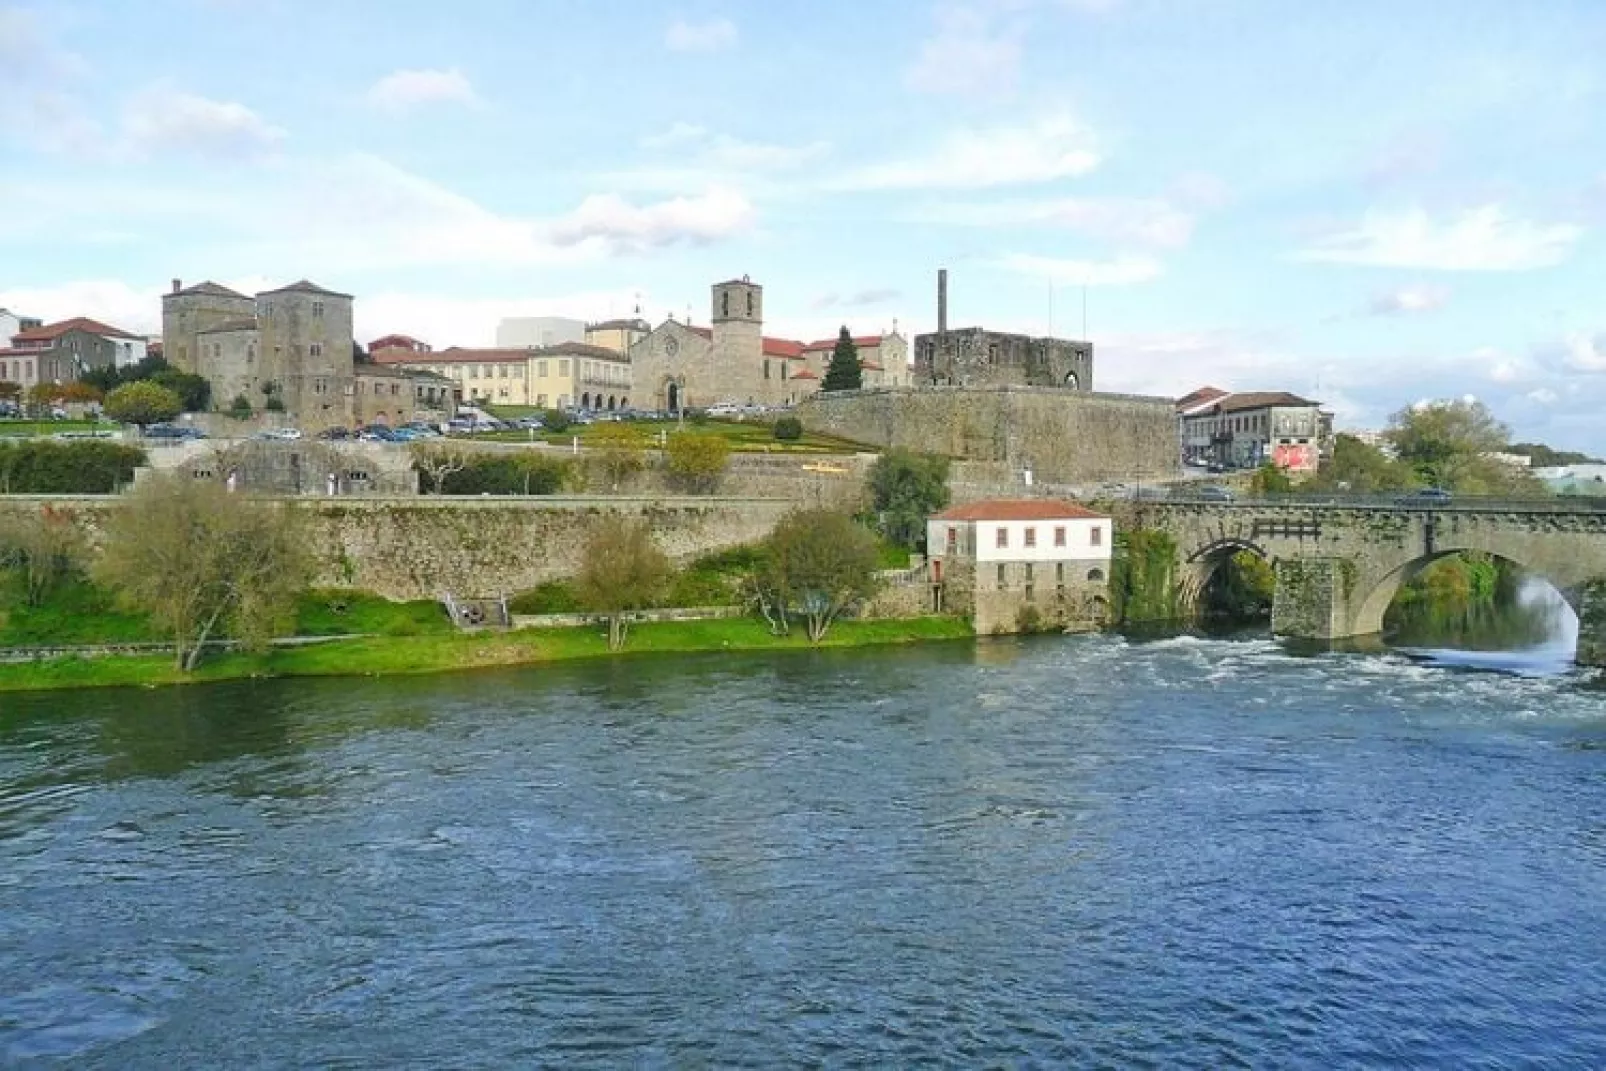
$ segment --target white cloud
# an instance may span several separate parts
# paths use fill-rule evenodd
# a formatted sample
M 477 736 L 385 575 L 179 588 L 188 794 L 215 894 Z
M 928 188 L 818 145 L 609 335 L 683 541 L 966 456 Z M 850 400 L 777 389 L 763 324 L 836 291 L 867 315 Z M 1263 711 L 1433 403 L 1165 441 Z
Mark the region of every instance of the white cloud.
M 1014 90 L 1018 78 L 1021 56 L 1021 30 L 1019 26 L 998 27 L 987 12 L 971 7 L 946 7 L 936 11 L 937 28 L 922 44 L 918 54 L 905 73 L 906 85 L 920 92 L 962 94 L 967 96 L 1006 94 Z
M 640 293 L 624 288 L 608 291 L 587 291 L 540 299 L 478 296 L 468 297 L 440 293 L 407 291 L 385 291 L 357 294 L 355 311 L 357 340 L 365 343 L 386 334 L 399 332 L 419 338 L 439 349 L 454 345 L 470 347 L 494 345 L 496 325 L 503 318 L 529 316 L 562 316 L 592 321 L 612 318 L 632 309 Z M 649 301 L 642 308 L 654 308 Z
M 1404 315 L 1436 311 L 1445 307 L 1450 297 L 1450 289 L 1440 286 L 1420 284 L 1400 288 L 1375 294 L 1368 305 L 1368 313 L 1380 316 Z
M 716 134 L 702 126 L 681 121 L 674 123 L 667 130 L 642 138 L 641 145 L 651 151 L 690 155 L 690 169 L 706 171 L 754 172 L 792 169 L 826 154 L 831 146 L 822 140 L 799 145 L 746 141 L 724 134 Z
M 46 323 L 78 316 L 87 316 L 135 333 L 146 334 L 160 332 L 160 287 L 155 285 L 143 288 L 131 286 L 122 280 L 94 279 L 73 281 L 53 286 L 0 289 L 0 307 L 43 319 Z
M 750 228 L 756 216 L 751 204 L 743 195 L 733 189 L 713 188 L 699 196 L 674 198 L 640 207 L 612 194 L 590 196 L 573 212 L 554 222 L 550 230 L 551 239 L 559 246 L 599 245 L 611 251 L 633 251 L 680 244 L 701 245 L 731 237 Z
M 1574 224 L 1542 224 L 1509 217 L 1499 205 L 1486 205 L 1439 222 L 1420 209 L 1394 214 L 1368 213 L 1358 227 L 1326 236 L 1296 256 L 1304 261 L 1451 271 L 1519 271 L 1551 266 L 1563 260 L 1584 231 Z
M 396 112 L 407 111 L 420 105 L 434 103 L 453 103 L 475 107 L 480 101 L 468 78 L 455 69 L 406 69 L 394 71 L 380 79 L 368 90 L 367 99 L 370 104 L 381 109 Z
M 1007 269 L 1040 277 L 1062 285 L 1115 286 L 1141 283 L 1160 277 L 1163 269 L 1159 262 L 1147 257 L 1135 256 L 1121 256 L 1105 261 L 1052 258 L 1028 254 L 1012 254 L 999 259 L 998 265 Z
M 983 227 L 1010 226 L 1054 227 L 1081 232 L 1112 241 L 1164 248 L 1176 248 L 1186 245 L 1191 237 L 1194 221 L 1193 217 L 1165 200 L 1121 197 L 1097 198 L 1090 197 L 1032 201 L 1013 201 L 939 206 L 927 214 L 928 218 L 940 222 Z
M 1553 405 L 1560 400 L 1560 396 L 1555 391 L 1548 388 L 1537 388 L 1527 393 L 1524 397 L 1538 405 L 1547 406 Z
M 704 126 L 678 120 L 667 129 L 657 134 L 647 136 L 641 139 L 641 145 L 646 149 L 661 150 L 702 143 L 711 136 L 711 132 Z
M 665 44 L 670 50 L 685 52 L 713 52 L 732 47 L 738 42 L 738 29 L 729 19 L 719 18 L 700 23 L 694 23 L 678 19 L 670 25 L 666 33 Z
M 957 130 L 928 155 L 872 166 L 848 177 L 841 187 L 851 189 L 981 188 L 1043 182 L 1085 174 L 1102 162 L 1089 129 L 1068 115 L 1054 115 L 1021 125 L 980 130 L 970 129 Z
M 858 308 L 884 304 L 902 297 L 901 291 L 890 288 L 869 288 L 845 294 L 833 293 L 823 294 L 812 301 L 810 306 L 813 310 L 820 311 L 831 308 Z
M 1606 372 L 1606 332 L 1591 335 L 1583 332 L 1574 332 L 1565 336 L 1559 345 L 1549 349 L 1551 353 L 1559 353 L 1561 365 L 1567 370 L 1585 373 L 1595 373 Z
M 250 108 L 235 102 L 217 101 L 159 86 L 136 96 L 127 106 L 122 117 L 125 148 L 141 156 L 174 152 L 224 159 L 257 157 L 271 151 L 284 139 L 284 131 L 267 123 Z

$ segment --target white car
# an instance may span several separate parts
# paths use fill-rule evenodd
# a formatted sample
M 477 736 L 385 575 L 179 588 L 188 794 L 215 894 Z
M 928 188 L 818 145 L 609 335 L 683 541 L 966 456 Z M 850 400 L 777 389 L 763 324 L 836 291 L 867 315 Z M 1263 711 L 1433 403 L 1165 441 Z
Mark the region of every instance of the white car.
M 263 437 L 287 441 L 294 441 L 299 440 L 304 436 L 298 428 L 283 428 L 269 429 L 263 433 Z
M 733 416 L 738 414 L 740 410 L 737 405 L 730 403 L 719 403 L 707 408 L 706 413 L 712 416 Z

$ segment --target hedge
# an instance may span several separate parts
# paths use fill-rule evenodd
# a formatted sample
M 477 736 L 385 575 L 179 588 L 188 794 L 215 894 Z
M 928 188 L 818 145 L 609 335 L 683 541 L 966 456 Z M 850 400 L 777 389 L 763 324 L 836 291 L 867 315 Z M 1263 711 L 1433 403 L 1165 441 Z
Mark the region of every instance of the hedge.
M 110 494 L 131 482 L 135 468 L 146 462 L 144 449 L 106 441 L 67 441 L 30 439 L 11 442 L 0 440 L 0 494 Z

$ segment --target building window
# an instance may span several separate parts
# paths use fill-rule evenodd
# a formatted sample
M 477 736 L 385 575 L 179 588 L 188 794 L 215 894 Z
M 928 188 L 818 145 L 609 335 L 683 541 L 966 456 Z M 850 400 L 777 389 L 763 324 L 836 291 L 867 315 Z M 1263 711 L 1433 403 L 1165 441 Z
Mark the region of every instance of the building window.
M 1087 575 L 1087 580 L 1094 582 L 1102 582 L 1105 578 L 1105 574 L 1100 568 L 1092 568 Z
M 754 293 L 750 290 L 746 292 L 746 299 L 747 315 L 750 317 L 754 315 Z
M 1028 526 L 1024 529 L 1023 544 L 1026 548 L 1034 548 L 1036 545 L 1036 534 L 1035 527 Z M 1030 568 L 1028 567 L 1028 577 Z
M 996 568 L 996 579 L 998 588 L 1003 590 L 1006 586 L 1006 566 L 1000 563 Z
M 1102 527 L 1096 525 L 1090 528 L 1090 532 L 1089 545 L 1095 547 L 1102 546 Z
M 1066 528 L 1063 526 L 1055 526 L 1054 546 L 1062 548 L 1066 546 Z
M 544 378 L 548 376 L 548 361 L 543 359 L 538 362 L 537 373 L 539 377 Z
M 1063 590 L 1065 579 L 1065 571 L 1064 562 L 1056 563 L 1055 572 L 1056 586 Z
M 212 348 L 212 356 L 217 359 L 221 354 L 221 343 L 213 343 Z
M 947 548 L 951 554 L 957 550 L 958 536 L 958 527 L 950 525 L 947 529 Z
M 498 366 L 498 377 L 504 379 L 508 378 L 508 368 L 505 364 Z
M 318 358 L 322 356 L 322 344 L 314 343 L 309 345 L 309 354 L 311 357 Z
M 569 375 L 569 361 L 566 359 L 560 359 L 558 362 L 558 376 L 565 377 Z
M 1030 584 L 1035 580 L 1034 571 L 1034 566 L 1029 563 L 1024 566 L 1024 578 L 1027 583 Z
M 722 317 L 729 317 L 729 292 L 726 291 L 721 293 L 721 313 Z
M 764 361 L 763 371 L 764 379 L 769 380 L 771 377 L 771 362 L 767 357 Z
M 995 544 L 997 548 L 1005 548 L 1009 547 L 1008 530 L 1005 526 L 999 526 L 996 532 L 996 542 Z
M 322 318 L 324 314 L 324 303 L 320 301 L 314 301 L 312 304 L 312 314 L 314 318 Z

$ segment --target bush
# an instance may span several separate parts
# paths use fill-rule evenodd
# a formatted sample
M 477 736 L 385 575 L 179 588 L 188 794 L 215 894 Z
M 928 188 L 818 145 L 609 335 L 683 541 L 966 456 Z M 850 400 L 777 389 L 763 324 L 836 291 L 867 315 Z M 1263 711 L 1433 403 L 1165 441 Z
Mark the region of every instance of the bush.
M 669 436 L 666 448 L 667 467 L 672 480 L 683 488 L 695 493 L 712 493 L 726 467 L 731 447 L 728 440 L 716 434 L 680 432 Z
M 888 451 L 876 460 L 869 473 L 869 483 L 881 530 L 886 537 L 910 549 L 916 549 L 924 543 L 928 518 L 945 507 L 949 501 L 948 477 L 949 459 L 937 455 L 919 454 L 899 447 Z
M 183 411 L 182 400 L 177 393 L 152 381 L 139 381 L 116 387 L 106 397 L 103 409 L 112 420 L 142 426 L 171 420 Z
M 234 398 L 228 410 L 228 415 L 236 419 L 247 419 L 253 414 L 253 408 L 248 398 L 241 393 Z
M 264 405 L 265 410 L 271 412 L 284 412 L 286 408 L 283 400 L 276 395 L 268 397 Z
M 17 442 L 0 442 L 0 494 L 110 494 L 132 481 L 135 468 L 145 463 L 146 455 L 143 449 L 105 441 L 61 441 L 30 439 Z
M 557 408 L 544 411 L 541 417 L 543 428 L 547 431 L 553 433 L 563 433 L 571 427 L 571 421 L 567 414 Z
M 567 463 L 531 455 L 507 453 L 479 455 L 469 458 L 461 469 L 445 474 L 440 483 L 440 493 L 450 495 L 545 495 L 557 493 L 565 484 L 569 471 Z
M 772 427 L 773 436 L 777 441 L 790 442 L 801 440 L 803 433 L 803 428 L 800 420 L 794 416 L 786 416 L 778 419 Z
M 560 613 L 576 613 L 581 611 L 580 601 L 572 585 L 566 581 L 548 581 L 509 600 L 509 613 L 525 615 Z

